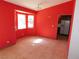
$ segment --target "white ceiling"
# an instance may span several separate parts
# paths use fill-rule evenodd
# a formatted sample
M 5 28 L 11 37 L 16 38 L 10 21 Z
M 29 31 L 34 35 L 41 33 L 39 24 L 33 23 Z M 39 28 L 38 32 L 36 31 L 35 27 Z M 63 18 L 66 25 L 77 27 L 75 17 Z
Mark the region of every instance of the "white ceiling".
M 53 6 L 63 3 L 70 1 L 72 0 L 3 0 L 14 4 L 21 6 L 31 9 L 36 10 L 36 11 L 40 10 Z

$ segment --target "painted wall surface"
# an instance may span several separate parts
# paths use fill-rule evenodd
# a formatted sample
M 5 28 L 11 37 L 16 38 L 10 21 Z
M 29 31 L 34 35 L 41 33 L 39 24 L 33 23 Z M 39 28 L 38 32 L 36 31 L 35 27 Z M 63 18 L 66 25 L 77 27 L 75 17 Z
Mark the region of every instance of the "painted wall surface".
M 10 45 L 17 43 L 16 42 L 16 38 L 18 38 L 25 35 L 34 35 L 35 33 L 35 28 L 31 29 L 21 30 L 17 30 L 16 32 L 15 28 L 16 24 L 15 26 L 15 9 L 22 10 L 33 13 L 35 14 L 36 12 L 32 10 L 28 9 L 15 5 L 11 4 L 12 3 L 5 2 L 1 1 L 3 2 L 0 2 L 0 48 Z
M 15 43 L 16 41 L 16 39 L 14 27 L 14 19 L 13 21 L 14 17 L 13 18 L 14 14 L 12 12 L 14 11 L 9 9 L 13 9 L 8 7 L 11 7 L 6 5 L 2 2 L 0 2 L 0 48 L 2 48 Z
M 37 19 L 36 23 L 37 27 L 37 33 L 38 35 L 51 38 L 56 39 L 57 35 L 57 30 L 58 22 L 58 18 L 62 15 L 72 15 L 73 13 L 73 1 L 69 1 L 71 2 L 67 2 L 56 6 L 52 7 L 42 10 L 37 13 Z
M 70 27 L 70 29 L 68 41 L 68 49 L 70 45 L 71 36 L 72 30 L 73 20 L 74 16 L 75 4 L 76 1 L 75 0 L 71 0 L 73 1 L 73 10 L 71 22 Z
M 79 59 L 79 0 L 76 0 L 75 10 L 74 14 L 73 23 L 71 34 L 70 38 L 71 40 L 70 41 L 70 45 L 69 52 L 68 59 Z

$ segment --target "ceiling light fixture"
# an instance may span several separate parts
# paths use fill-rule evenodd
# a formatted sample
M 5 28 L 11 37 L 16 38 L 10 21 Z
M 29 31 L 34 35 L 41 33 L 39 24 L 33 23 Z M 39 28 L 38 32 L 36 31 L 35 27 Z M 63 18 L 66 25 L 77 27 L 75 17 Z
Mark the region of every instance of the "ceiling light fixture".
M 47 3 L 51 3 L 47 0 L 43 0 L 42 2 L 38 2 L 37 5 L 37 9 L 40 10 L 43 6 L 43 4 Z

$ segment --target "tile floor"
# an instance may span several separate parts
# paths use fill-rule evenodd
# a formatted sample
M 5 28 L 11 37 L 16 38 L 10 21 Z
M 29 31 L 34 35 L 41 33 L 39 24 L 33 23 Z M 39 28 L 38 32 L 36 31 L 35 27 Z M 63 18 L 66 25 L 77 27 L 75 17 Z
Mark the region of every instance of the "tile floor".
M 18 42 L 14 45 L 10 47 L 3 49 L 0 50 L 0 59 L 67 59 L 67 41 L 65 40 L 55 40 L 41 37 L 27 37 L 19 39 L 19 41 L 16 41 Z

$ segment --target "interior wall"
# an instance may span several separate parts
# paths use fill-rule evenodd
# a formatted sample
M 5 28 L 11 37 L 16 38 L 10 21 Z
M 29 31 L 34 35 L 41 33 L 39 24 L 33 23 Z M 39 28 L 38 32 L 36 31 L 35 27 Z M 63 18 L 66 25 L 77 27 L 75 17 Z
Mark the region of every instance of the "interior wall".
M 73 2 L 73 8 L 72 19 L 70 20 L 72 20 L 70 25 L 70 29 L 68 41 L 68 49 L 70 45 L 71 36 L 72 28 L 74 15 L 75 8 L 75 4 L 76 0 L 72 0 Z
M 35 13 L 37 12 L 35 11 L 25 8 L 15 5 L 12 4 L 7 2 L 2 1 L 1 3 L 0 1 L 0 48 L 10 45 L 11 45 L 16 43 L 16 38 L 17 38 L 27 35 L 35 35 L 36 30 L 35 27 L 32 29 L 18 30 L 16 32 L 15 27 L 15 9 L 22 10 L 36 14 Z
M 69 45 L 70 49 L 69 47 L 68 59 L 79 59 L 79 0 L 75 0 L 76 2 L 75 7 L 75 11 L 73 17 L 73 24 L 70 37 L 71 41 L 70 39 L 70 47 Z
M 14 27 L 14 19 L 13 21 L 14 17 L 11 16 L 14 16 L 12 12 L 14 11 L 12 10 L 10 10 L 9 6 L 8 6 L 2 2 L 0 2 L 0 48 L 2 48 L 9 45 L 12 44 L 14 44 L 16 41 L 16 39 Z M 9 43 L 10 43 L 11 44 L 9 44 Z
M 37 13 L 37 19 L 36 23 L 37 27 L 37 35 L 38 35 L 51 38 L 56 39 L 57 37 L 57 30 L 58 22 L 58 18 L 62 15 L 72 15 L 73 13 L 73 4 L 74 6 L 73 1 L 69 1 L 71 2 L 62 3 L 64 4 L 57 5 L 53 7 L 48 8 L 40 11 Z

